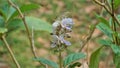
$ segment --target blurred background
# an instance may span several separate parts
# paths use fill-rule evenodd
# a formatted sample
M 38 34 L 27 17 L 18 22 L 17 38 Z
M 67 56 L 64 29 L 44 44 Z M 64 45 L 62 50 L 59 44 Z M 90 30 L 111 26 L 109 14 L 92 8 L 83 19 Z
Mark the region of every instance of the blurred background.
M 74 52 L 78 52 L 81 47 L 83 41 L 85 41 L 91 30 L 91 27 L 95 24 L 99 22 L 96 17 L 96 14 L 100 14 L 101 12 L 101 7 L 92 2 L 92 0 L 12 0 L 13 2 L 19 6 L 21 6 L 25 4 L 29 4 L 33 3 L 38 5 L 41 6 L 37 9 L 27 12 L 23 13 L 27 16 L 33 16 L 41 19 L 51 24 L 60 16 L 64 13 L 66 12 L 70 12 L 69 16 L 73 18 L 74 22 L 73 32 L 72 32 L 70 40 L 72 44 L 68 49 L 63 52 L 62 57 L 64 57 L 69 54 Z M 33 60 L 33 56 L 25 30 L 22 30 L 20 27 L 19 29 L 10 33 L 7 37 L 8 42 L 13 50 L 14 53 L 17 59 L 21 66 L 21 68 L 41 68 L 39 63 Z M 50 47 L 50 41 L 51 39 L 50 32 L 44 31 L 39 31 L 39 30 L 34 32 L 35 38 L 34 37 L 35 41 L 36 52 L 39 57 L 42 57 L 50 59 L 56 62 L 58 62 L 57 53 L 54 53 L 52 49 Z M 83 52 L 87 54 L 87 58 L 82 62 L 86 62 L 89 61 L 90 56 L 92 52 L 96 50 L 100 45 L 101 44 L 97 43 L 97 40 L 101 38 L 105 38 L 106 36 L 103 35 L 99 30 L 95 29 L 95 30 L 90 41 L 86 44 L 82 51 Z M 0 41 L 0 66 L 6 66 L 3 68 L 16 68 L 15 64 L 14 63 L 11 58 L 9 53 L 1 40 Z M 99 67 L 100 68 L 114 68 L 113 65 L 112 57 L 109 49 L 105 48 L 106 51 L 102 53 L 100 60 Z M 7 1 L 5 0 L 0 0 L 0 8 L 1 8 L 7 4 Z M 109 18 L 107 14 L 105 14 L 106 19 Z M 89 65 L 89 62 L 88 63 Z

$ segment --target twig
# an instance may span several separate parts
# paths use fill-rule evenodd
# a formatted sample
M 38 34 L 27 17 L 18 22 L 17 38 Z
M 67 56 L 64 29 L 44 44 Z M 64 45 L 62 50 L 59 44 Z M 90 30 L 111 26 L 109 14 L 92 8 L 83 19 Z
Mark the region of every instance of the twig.
M 107 7 L 104 3 L 104 6 L 103 3 L 102 3 L 97 0 L 93 0 L 94 2 L 101 6 L 105 8 L 106 10 L 111 16 L 114 21 L 112 22 L 115 22 L 119 25 L 117 26 L 120 26 L 120 22 L 115 13 L 114 12 L 114 5 L 113 4 L 114 0 L 112 1 L 111 8 L 112 8 L 110 12 L 109 8 L 108 10 Z M 117 41 L 119 39 L 116 38 L 116 43 L 120 43 Z M 116 24 L 114 23 L 114 28 Z M 110 6 L 110 5 L 111 4 L 107 5 Z M 115 41 L 115 36 L 114 39 Z
M 108 0 L 106 0 L 107 5 L 108 3 L 108 7 L 111 11 L 111 6 Z
M 31 36 L 29 30 L 29 29 L 25 20 L 25 17 L 22 13 L 18 6 L 14 4 L 11 0 L 8 0 L 8 3 L 17 10 L 20 15 L 21 18 L 23 22 L 26 29 L 27 35 L 29 39 L 32 51 L 32 52 L 34 55 L 35 58 L 36 56 L 34 53 L 33 49 Z
M 89 34 L 86 38 L 84 42 L 83 40 L 83 45 L 82 43 L 81 47 L 78 52 L 81 52 L 82 50 L 91 38 L 93 33 L 94 33 L 94 31 L 96 27 L 96 25 L 99 23 L 95 23 L 93 28 L 90 30 Z M 103 12 L 103 7 L 100 13 L 100 16 L 102 16 Z M 104 6 L 102 4 L 98 3 L 99 4 L 102 6 Z M 104 0 L 104 2 L 105 2 L 105 1 Z
M 99 23 L 96 23 L 92 29 L 91 31 L 90 29 L 90 32 L 86 39 L 81 46 L 81 47 L 78 52 L 81 52 L 82 50 L 91 38 L 94 31 L 96 27 L 95 26 Z
M 34 40 L 33 37 L 34 37 L 33 34 L 34 36 L 33 31 L 31 36 L 29 29 L 27 25 L 27 23 L 25 19 L 25 17 L 17 5 L 16 5 L 10 0 L 8 0 L 8 3 L 17 10 L 20 15 L 21 18 L 23 22 L 26 29 L 27 34 L 31 47 L 32 52 L 35 58 L 37 58 L 37 56 L 35 52 Z M 41 65 L 45 66 L 44 64 Z M 47 68 L 48 67 L 46 67 L 46 68 Z
M 13 52 L 8 43 L 6 40 L 5 36 L 3 34 L 2 39 L 9 52 L 12 58 L 12 59 L 16 65 L 18 67 L 16 68 L 21 68 L 19 64 L 14 55 Z
M 114 0 L 111 0 L 112 12 L 112 30 L 116 32 L 116 23 L 114 17 L 115 14 L 114 9 Z M 117 36 L 113 34 L 113 39 L 116 45 L 118 44 L 118 40 Z
M 34 40 L 34 31 L 32 26 L 32 35 L 31 33 L 32 37 L 31 39 L 32 41 L 32 46 L 31 44 L 32 48 L 32 51 L 34 55 L 35 58 L 38 58 L 38 56 L 37 56 L 35 47 Z M 46 68 L 48 68 L 48 65 L 40 63 Z
M 109 9 L 105 4 L 106 3 L 101 3 L 101 2 L 97 0 L 93 0 L 95 3 L 105 8 L 105 9 L 112 17 L 112 13 Z M 120 22 L 115 14 L 114 13 L 114 17 L 113 17 L 115 21 L 116 21 L 119 26 L 120 26 Z
M 31 40 L 32 38 L 32 50 L 35 57 L 36 59 L 37 57 L 37 55 L 35 51 L 36 51 L 34 43 L 34 31 L 32 26 L 32 35 L 31 33 L 32 37 Z
M 105 4 L 106 3 L 101 3 L 101 2 L 97 0 L 93 0 L 94 2 L 103 7 L 104 7 L 109 14 L 112 15 L 112 14 L 108 8 Z

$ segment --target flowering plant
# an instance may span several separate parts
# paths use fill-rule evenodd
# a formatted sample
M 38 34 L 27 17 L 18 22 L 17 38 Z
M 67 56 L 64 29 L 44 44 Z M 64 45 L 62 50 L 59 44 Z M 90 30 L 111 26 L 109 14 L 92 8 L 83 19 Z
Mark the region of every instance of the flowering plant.
M 52 35 L 53 40 L 51 46 L 52 48 L 56 47 L 61 48 L 64 46 L 61 45 L 66 45 L 64 47 L 66 47 L 71 45 L 71 43 L 64 38 L 70 38 L 70 32 L 72 31 L 72 27 L 74 23 L 72 19 L 73 18 L 63 18 L 63 19 L 59 21 L 55 21 L 52 25 L 53 28 Z

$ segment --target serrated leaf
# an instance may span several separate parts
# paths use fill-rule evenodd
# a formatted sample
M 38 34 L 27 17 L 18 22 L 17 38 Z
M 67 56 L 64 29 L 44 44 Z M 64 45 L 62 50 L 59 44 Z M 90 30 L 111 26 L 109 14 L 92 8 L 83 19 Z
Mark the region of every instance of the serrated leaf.
M 30 4 L 26 5 L 22 5 L 20 8 L 20 9 L 22 13 L 36 9 L 40 8 L 39 7 L 39 5 L 35 4 Z M 15 11 L 13 15 L 11 16 L 13 17 L 17 16 L 19 14 L 18 11 Z
M 71 63 L 75 61 L 80 59 L 85 58 L 86 55 L 83 53 L 75 53 L 68 55 L 64 60 L 63 64 L 64 62 L 64 67 L 65 67 Z
M 100 44 L 110 46 L 112 43 L 112 41 L 108 40 L 101 39 L 97 41 L 100 43 Z
M 38 18 L 34 17 L 26 17 L 26 21 L 28 26 L 30 27 L 28 28 L 32 28 L 32 26 L 34 30 L 39 30 L 51 32 L 52 30 L 52 25 L 49 24 L 49 23 L 42 20 Z
M 111 29 L 106 25 L 102 23 L 99 23 L 96 27 L 109 37 L 112 38 L 112 33 L 113 33 Z
M 54 68 L 58 68 L 58 64 L 50 60 L 43 58 L 37 58 L 34 60 L 36 60 L 44 64 L 46 64 Z
M 91 57 L 90 58 L 90 63 L 89 67 L 92 68 L 98 68 L 99 60 L 102 48 L 104 47 L 102 46 L 100 47 L 92 53 Z

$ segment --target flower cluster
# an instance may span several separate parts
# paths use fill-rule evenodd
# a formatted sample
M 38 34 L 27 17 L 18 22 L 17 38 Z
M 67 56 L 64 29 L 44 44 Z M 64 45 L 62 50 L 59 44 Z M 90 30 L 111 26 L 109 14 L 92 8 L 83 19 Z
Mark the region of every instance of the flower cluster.
M 62 45 L 69 46 L 72 44 L 68 41 L 64 39 L 69 38 L 70 38 L 70 32 L 72 31 L 72 27 L 74 23 L 72 19 L 73 18 L 64 18 L 64 19 L 56 21 L 52 24 L 53 28 L 52 36 L 53 40 L 51 46 L 52 48 L 57 47 L 62 47 Z

